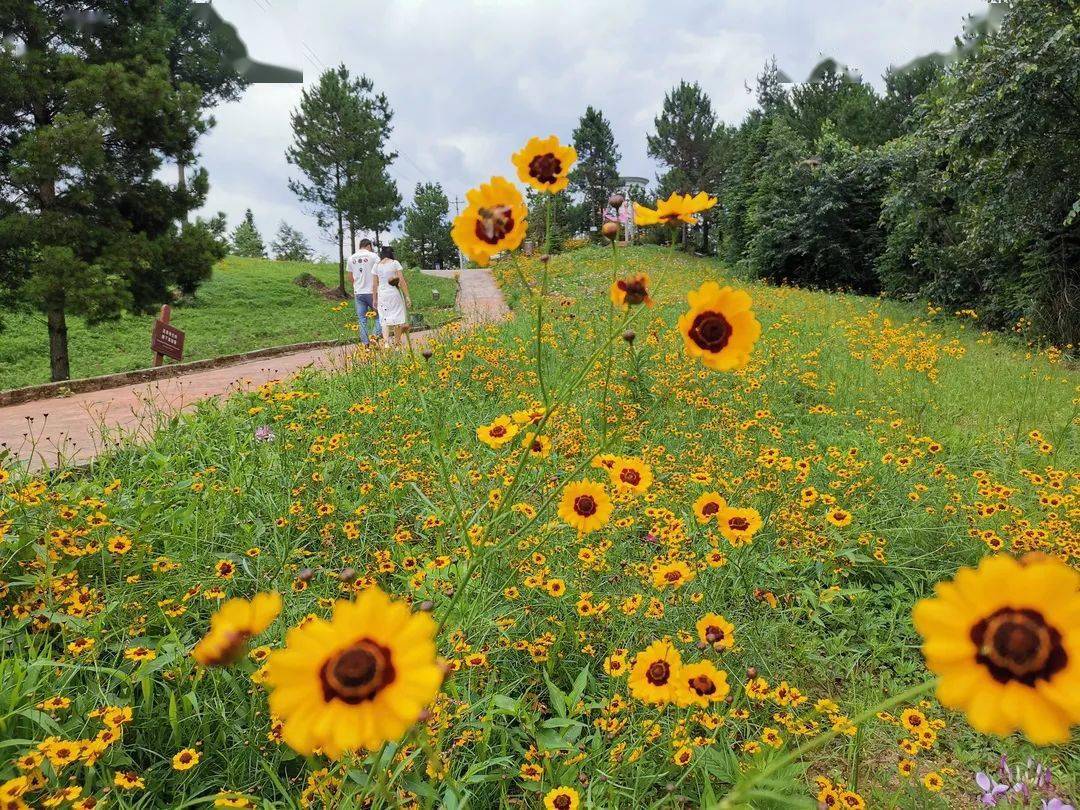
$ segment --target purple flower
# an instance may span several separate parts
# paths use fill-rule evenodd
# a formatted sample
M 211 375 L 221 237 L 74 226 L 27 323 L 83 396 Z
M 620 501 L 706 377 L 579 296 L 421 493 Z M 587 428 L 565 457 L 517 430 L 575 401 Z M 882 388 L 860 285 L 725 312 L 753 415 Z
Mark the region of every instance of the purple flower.
M 1042 800 L 1042 810 L 1074 810 L 1073 806 L 1056 797 L 1049 800 Z
M 256 428 L 254 432 L 254 440 L 261 442 L 271 442 L 275 437 L 273 430 L 268 426 L 264 425 Z
M 978 772 L 975 777 L 976 785 L 984 792 L 981 800 L 984 805 L 995 806 L 1000 796 L 1008 791 L 1009 788 L 1005 785 L 998 782 L 987 774 L 983 772 Z

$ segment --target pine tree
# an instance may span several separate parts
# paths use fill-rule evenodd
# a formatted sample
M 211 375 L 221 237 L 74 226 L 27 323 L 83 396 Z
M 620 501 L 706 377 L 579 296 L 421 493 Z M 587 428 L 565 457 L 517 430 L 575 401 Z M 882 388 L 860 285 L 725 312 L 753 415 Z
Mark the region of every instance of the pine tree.
M 445 263 L 455 255 L 455 248 L 450 234 L 449 203 L 440 183 L 418 183 L 414 192 L 413 204 L 405 211 L 404 234 L 414 261 L 422 267 L 431 268 L 438 262 Z
M 194 142 L 211 124 L 202 116 L 205 94 L 196 84 L 173 81 L 166 53 L 171 42 L 184 40 L 155 3 L 96 0 L 79 4 L 79 11 L 98 14 L 95 25 L 76 25 L 67 17 L 73 5 L 55 0 L 4 0 L 0 5 L 0 77 L 0 201 L 0 287 L 26 307 L 43 312 L 48 324 L 52 380 L 70 378 L 67 317 L 80 314 L 91 323 L 117 317 L 124 311 L 142 312 L 170 299 L 173 285 L 192 293 L 222 254 L 206 223 L 185 223 L 187 213 L 203 205 L 209 184 L 205 172 L 198 173 L 183 192 L 168 187 L 157 176 L 164 159 L 176 161 L 189 157 Z
M 279 226 L 272 248 L 275 258 L 280 261 L 290 261 L 307 262 L 311 260 L 312 250 L 308 241 L 302 233 L 282 221 Z
M 384 95 L 374 94 L 374 84 L 365 77 L 353 78 L 345 65 L 322 73 L 317 85 L 303 91 L 300 106 L 291 116 L 294 139 L 286 154 L 288 162 L 300 170 L 304 180 L 290 179 L 289 188 L 313 211 L 320 227 L 331 229 L 338 244 L 339 288 L 344 294 L 346 235 L 351 239 L 357 230 L 386 230 L 400 216 L 400 197 L 387 169 L 396 155 L 386 150 L 392 113 Z
M 618 183 L 618 163 L 621 159 L 609 122 L 600 111 L 588 106 L 573 134 L 573 142 L 578 155 L 578 161 L 570 175 L 570 187 L 584 198 L 586 222 L 589 227 L 599 227 L 603 222 L 603 212 L 606 207 L 608 198 Z
M 263 240 L 255 224 L 251 208 L 247 209 L 243 220 L 234 230 L 231 236 L 232 254 L 239 256 L 253 258 L 266 258 L 266 250 Z

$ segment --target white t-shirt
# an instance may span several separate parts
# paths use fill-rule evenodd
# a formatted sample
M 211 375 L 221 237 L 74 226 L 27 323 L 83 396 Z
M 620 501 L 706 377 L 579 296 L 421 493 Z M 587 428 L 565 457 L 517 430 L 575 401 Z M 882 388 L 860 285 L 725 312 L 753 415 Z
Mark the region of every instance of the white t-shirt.
M 350 256 L 347 265 L 348 270 L 352 278 L 354 295 L 369 294 L 373 293 L 375 284 L 373 270 L 379 259 L 375 253 L 366 249 L 362 249 Z

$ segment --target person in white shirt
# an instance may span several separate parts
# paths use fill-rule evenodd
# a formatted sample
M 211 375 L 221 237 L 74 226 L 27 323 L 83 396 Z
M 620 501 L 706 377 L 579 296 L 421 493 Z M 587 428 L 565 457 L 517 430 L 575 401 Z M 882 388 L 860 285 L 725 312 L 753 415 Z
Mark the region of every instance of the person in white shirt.
M 392 247 L 382 247 L 380 254 L 380 261 L 375 265 L 374 273 L 377 279 L 375 294 L 375 303 L 382 323 L 387 346 L 399 344 L 401 336 L 408 331 L 408 319 L 406 307 L 411 305 L 408 287 L 401 265 L 396 259 Z
M 376 336 L 381 334 L 378 313 L 374 305 L 375 276 L 374 269 L 379 257 L 373 250 L 371 240 L 365 238 L 359 242 L 357 252 L 350 256 L 347 266 L 352 281 L 354 301 L 359 323 L 360 342 L 365 346 L 369 345 L 368 319 L 367 315 L 369 311 L 375 313 L 372 335 Z

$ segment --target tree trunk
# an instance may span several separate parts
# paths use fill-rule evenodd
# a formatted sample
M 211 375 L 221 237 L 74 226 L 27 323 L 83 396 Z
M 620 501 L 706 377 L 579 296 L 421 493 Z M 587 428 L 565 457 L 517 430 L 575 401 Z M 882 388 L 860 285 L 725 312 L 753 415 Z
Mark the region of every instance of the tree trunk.
M 51 378 L 53 382 L 63 381 L 70 379 L 70 370 L 68 348 L 68 337 L 64 304 L 62 300 L 50 303 L 47 310 L 48 330 L 49 330 Z
M 709 252 L 710 223 L 707 217 L 703 216 L 702 221 L 702 253 L 708 256 Z
M 178 181 L 177 190 L 185 194 L 187 189 L 186 176 L 186 164 L 182 161 L 177 161 L 178 177 Z
M 345 263 L 344 240 L 344 225 L 342 213 L 339 211 L 337 216 L 338 220 L 339 269 L 339 289 L 343 297 L 346 293 L 345 286 Z

